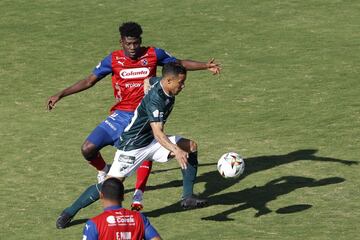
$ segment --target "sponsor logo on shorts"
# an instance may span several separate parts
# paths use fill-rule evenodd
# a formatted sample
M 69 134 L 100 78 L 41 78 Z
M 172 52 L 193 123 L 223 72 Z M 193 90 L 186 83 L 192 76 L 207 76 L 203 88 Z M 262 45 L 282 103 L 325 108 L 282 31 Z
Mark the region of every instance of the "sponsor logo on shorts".
M 127 163 L 128 164 L 134 164 L 135 160 L 136 160 L 135 156 L 130 156 L 122 154 L 120 154 L 119 157 L 119 162 Z
M 107 124 L 112 130 L 116 131 L 117 129 L 114 125 L 107 120 L 105 120 L 105 124 Z
M 119 74 L 121 78 L 126 79 L 143 78 L 149 76 L 150 72 L 150 70 L 148 68 L 144 67 L 140 68 L 127 69 L 121 70 Z

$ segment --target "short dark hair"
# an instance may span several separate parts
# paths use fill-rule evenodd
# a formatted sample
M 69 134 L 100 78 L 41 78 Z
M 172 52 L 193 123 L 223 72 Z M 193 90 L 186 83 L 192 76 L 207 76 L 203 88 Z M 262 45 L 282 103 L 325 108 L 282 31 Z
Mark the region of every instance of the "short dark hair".
M 165 64 L 162 69 L 162 76 L 171 75 L 178 76 L 180 74 L 186 74 L 187 72 L 186 68 L 184 66 L 177 62 L 172 62 Z
M 108 178 L 108 179 L 104 181 L 101 188 L 101 192 L 103 195 L 104 199 L 106 199 L 120 202 L 123 201 L 124 195 L 124 187 L 123 182 L 116 178 Z
M 120 36 L 123 37 L 130 37 L 141 38 L 141 36 L 142 32 L 143 32 L 141 27 L 138 23 L 134 22 L 126 22 L 121 24 L 119 28 Z

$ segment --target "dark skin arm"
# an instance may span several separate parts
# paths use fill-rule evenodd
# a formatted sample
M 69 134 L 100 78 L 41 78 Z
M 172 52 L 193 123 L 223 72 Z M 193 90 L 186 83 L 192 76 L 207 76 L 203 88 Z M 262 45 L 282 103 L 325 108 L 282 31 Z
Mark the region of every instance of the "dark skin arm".
M 47 102 L 46 106 L 49 111 L 53 109 L 58 101 L 64 97 L 83 91 L 94 86 L 101 78 L 99 78 L 95 75 L 94 74 L 90 74 L 89 76 L 84 79 L 79 81 L 67 88 L 50 97 L 47 101 Z
M 207 62 L 203 62 L 188 60 L 178 60 L 186 69 L 190 71 L 195 70 L 208 70 L 214 74 L 212 75 L 220 74 L 221 68 L 219 63 L 216 63 L 214 57 Z

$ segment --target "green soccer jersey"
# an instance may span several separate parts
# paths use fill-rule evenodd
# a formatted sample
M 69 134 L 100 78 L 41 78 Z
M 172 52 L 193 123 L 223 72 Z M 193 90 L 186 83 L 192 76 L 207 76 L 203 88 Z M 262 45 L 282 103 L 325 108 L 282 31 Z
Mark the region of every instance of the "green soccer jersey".
M 170 96 L 165 93 L 161 85 L 160 80 L 162 78 L 153 78 L 149 81 L 152 84 L 151 89 L 145 96 L 142 100 L 140 104 L 135 111 L 132 119 L 128 126 L 125 129 L 120 138 L 120 143 L 118 149 L 125 151 L 128 151 L 144 147 L 151 143 L 154 139 L 153 133 L 150 124 L 152 122 L 160 122 L 164 124 L 172 110 L 175 101 L 175 97 Z

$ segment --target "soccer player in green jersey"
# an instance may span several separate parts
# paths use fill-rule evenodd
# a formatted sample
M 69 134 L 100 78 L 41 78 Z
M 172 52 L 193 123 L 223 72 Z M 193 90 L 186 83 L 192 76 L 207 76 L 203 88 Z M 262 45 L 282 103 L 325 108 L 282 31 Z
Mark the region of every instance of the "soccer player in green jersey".
M 183 192 L 181 204 L 183 208 L 194 208 L 206 206 L 207 202 L 205 199 L 201 199 L 193 195 L 193 188 L 196 178 L 198 161 L 197 158 L 197 143 L 192 140 L 177 136 L 169 136 L 164 133 L 164 125 L 173 108 L 175 101 L 175 96 L 180 93 L 185 86 L 186 74 L 186 70 L 180 63 L 170 63 L 163 66 L 163 77 L 153 84 L 152 83 L 151 89 L 143 99 L 135 111 L 134 116 L 129 124 L 125 129 L 120 138 L 120 142 L 112 165 L 108 175 L 110 177 L 116 177 L 122 180 L 131 175 L 142 163 L 146 159 L 158 162 L 166 162 L 171 158 L 175 157 L 180 165 L 183 176 Z M 153 77 L 150 81 L 154 81 Z

